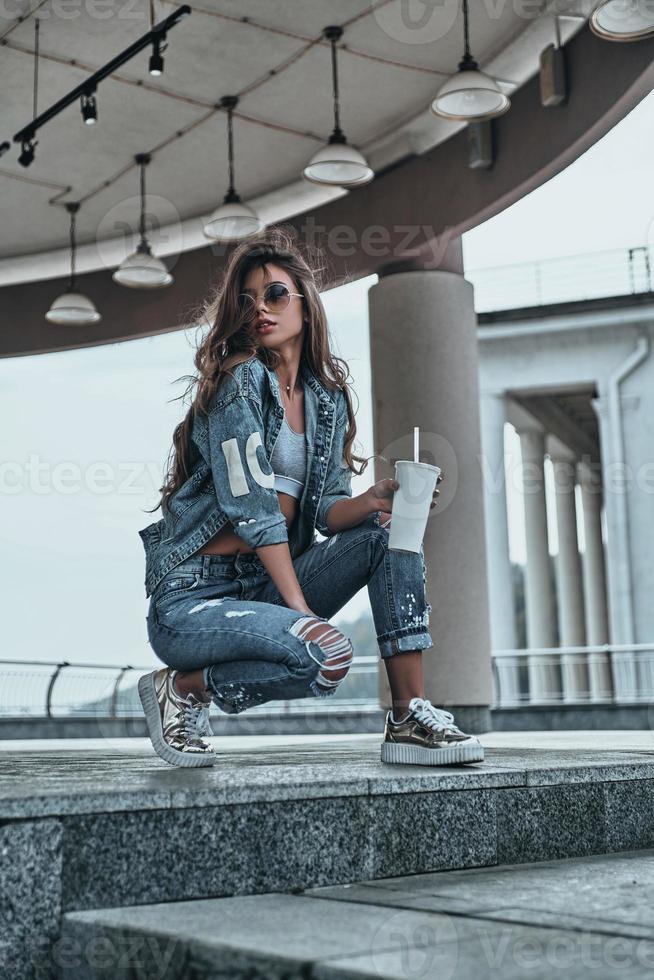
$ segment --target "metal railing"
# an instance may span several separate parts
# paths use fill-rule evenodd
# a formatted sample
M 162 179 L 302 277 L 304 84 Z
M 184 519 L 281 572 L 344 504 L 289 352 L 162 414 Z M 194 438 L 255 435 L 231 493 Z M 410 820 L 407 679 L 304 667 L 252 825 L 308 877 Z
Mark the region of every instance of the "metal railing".
M 533 705 L 654 703 L 654 644 L 644 644 L 501 650 L 492 652 L 493 697 L 490 709 Z M 138 667 L 52 661 L 48 662 L 0 659 L 0 718 L 85 718 L 124 719 L 143 717 L 136 685 L 140 676 L 154 669 L 152 665 Z M 369 674 L 366 684 L 357 684 L 358 693 L 353 697 L 353 684 L 345 683 L 334 696 L 320 700 L 320 710 L 339 712 L 378 710 L 377 677 L 379 657 L 373 655 L 355 657 L 347 679 Z M 272 701 L 249 709 L 247 714 L 300 714 L 317 707 L 317 698 Z
M 615 249 L 582 254 L 576 254 L 498 267 L 465 271 L 465 277 L 474 285 L 475 309 L 479 313 L 606 297 L 650 292 L 654 291 L 654 245 L 641 245 L 625 249 Z
M 492 651 L 493 696 L 496 707 L 573 704 L 621 704 L 654 703 L 654 644 L 609 645 L 505 650 Z
M 142 708 L 138 697 L 137 684 L 140 676 L 155 669 L 156 665 L 144 666 L 75 663 L 67 661 L 25 661 L 14 659 L 0 659 L 0 717 L 61 718 L 108 718 L 112 719 L 142 717 Z M 361 656 L 354 659 L 348 675 L 371 674 L 370 683 L 362 686 L 371 692 L 358 697 L 348 696 L 347 685 L 338 690 L 334 696 L 321 700 L 320 707 L 328 711 L 358 710 L 377 707 L 376 682 L 378 658 L 374 656 Z M 248 709 L 248 713 L 293 713 L 305 711 L 309 702 L 315 706 L 315 697 L 290 701 L 274 701 Z

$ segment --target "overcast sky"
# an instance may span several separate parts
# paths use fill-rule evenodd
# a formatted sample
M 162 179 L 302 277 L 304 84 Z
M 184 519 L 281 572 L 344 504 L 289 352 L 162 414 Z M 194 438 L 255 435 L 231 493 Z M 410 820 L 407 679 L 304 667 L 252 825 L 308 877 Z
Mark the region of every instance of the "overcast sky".
M 8 658 L 144 665 L 154 662 L 145 629 L 144 552 L 137 531 L 161 516 L 144 513 L 157 502 L 173 429 L 187 407 L 174 400 L 186 387 L 173 379 L 193 371 L 194 331 L 181 331 L 150 338 L 68 352 L 0 360 L 0 386 L 2 486 L 0 586 L 3 642 L 1 657 Z M 526 198 L 463 237 L 466 272 L 534 259 L 652 243 L 651 161 L 654 157 L 654 99 L 651 94 L 628 118 L 564 172 Z M 366 457 L 375 451 L 372 442 L 367 295 L 374 276 L 324 294 L 336 353 L 348 361 L 358 402 L 358 452 Z M 512 558 L 524 561 L 524 539 L 520 499 L 510 501 Z M 350 619 L 368 606 L 365 588 L 339 615 Z M 366 476 L 353 478 L 353 493 L 363 492 L 372 480 L 372 463 Z

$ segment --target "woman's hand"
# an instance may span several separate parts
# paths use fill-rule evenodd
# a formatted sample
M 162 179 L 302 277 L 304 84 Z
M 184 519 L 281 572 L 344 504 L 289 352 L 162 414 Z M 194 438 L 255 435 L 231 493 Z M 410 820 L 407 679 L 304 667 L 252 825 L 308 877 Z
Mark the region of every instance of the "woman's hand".
M 367 492 L 369 496 L 371 506 L 373 511 L 380 511 L 391 514 L 394 494 L 399 487 L 398 481 L 393 478 L 387 478 L 379 481 L 369 488 Z M 432 500 L 430 504 L 430 510 L 435 506 L 436 498 L 440 493 L 439 489 L 435 489 L 432 496 Z M 437 484 L 443 480 L 443 475 L 439 474 L 437 478 Z

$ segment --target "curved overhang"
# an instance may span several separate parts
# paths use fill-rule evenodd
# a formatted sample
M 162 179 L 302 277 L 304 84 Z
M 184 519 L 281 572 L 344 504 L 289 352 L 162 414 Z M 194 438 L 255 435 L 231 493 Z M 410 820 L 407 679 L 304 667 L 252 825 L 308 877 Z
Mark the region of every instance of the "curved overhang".
M 463 232 L 492 217 L 565 168 L 628 114 L 654 87 L 654 39 L 623 46 L 600 40 L 585 26 L 564 46 L 570 97 L 555 109 L 541 107 L 538 73 L 512 95 L 511 110 L 493 122 L 495 165 L 487 170 L 470 169 L 467 128 L 459 128 L 452 136 L 425 152 L 394 161 L 371 183 L 352 192 L 337 191 L 327 203 L 307 207 L 303 200 L 301 212 L 283 222 L 296 228 L 302 237 L 326 248 L 333 283 L 400 268 L 456 268 L 460 263 L 459 238 Z M 164 290 L 140 291 L 138 296 L 115 285 L 107 268 L 79 275 L 78 286 L 102 311 L 103 321 L 91 327 L 54 327 L 43 318 L 53 299 L 66 289 L 67 277 L 11 284 L 0 289 L 3 328 L 0 337 L 0 357 L 97 345 L 156 334 L 184 327 L 217 276 L 230 246 L 212 244 L 178 254 L 174 260 L 174 285 Z

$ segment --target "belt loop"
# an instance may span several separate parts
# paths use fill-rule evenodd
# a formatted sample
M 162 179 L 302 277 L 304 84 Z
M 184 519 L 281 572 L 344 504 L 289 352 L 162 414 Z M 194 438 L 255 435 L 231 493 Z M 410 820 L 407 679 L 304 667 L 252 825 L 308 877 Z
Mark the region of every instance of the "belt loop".
M 208 580 L 209 574 L 210 556 L 206 554 L 202 555 L 202 560 L 201 579 L 203 582 Z
M 234 568 L 236 569 L 237 577 L 242 574 L 242 568 L 240 562 L 241 561 L 239 553 L 235 553 L 234 560 Z

